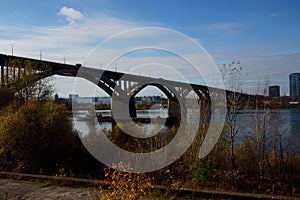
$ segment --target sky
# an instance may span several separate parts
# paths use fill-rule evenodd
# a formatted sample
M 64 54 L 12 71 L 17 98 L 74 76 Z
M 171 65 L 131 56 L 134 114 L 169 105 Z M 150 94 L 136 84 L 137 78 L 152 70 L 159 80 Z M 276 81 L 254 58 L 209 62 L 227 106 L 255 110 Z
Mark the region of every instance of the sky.
M 12 54 L 12 49 L 14 55 L 34 58 L 72 64 L 85 63 L 90 52 L 102 42 L 113 35 L 135 28 L 150 27 L 159 27 L 174 30 L 184 34 L 201 44 L 206 51 L 211 57 L 218 67 L 238 60 L 243 67 L 242 92 L 255 93 L 262 87 L 269 85 L 280 85 L 282 95 L 289 93 L 289 73 L 300 72 L 300 1 L 294 0 L 253 0 L 249 1 L 235 0 L 222 1 L 218 0 L 205 1 L 199 0 L 180 1 L 178 0 L 150 1 L 130 0 L 126 1 L 116 0 L 61 0 L 41 1 L 35 0 L 29 1 L 1 0 L 0 13 L 0 54 Z M 173 57 L 166 55 L 156 57 L 153 52 L 148 55 L 142 55 L 127 56 L 127 60 L 123 59 L 114 64 L 114 70 L 158 77 L 162 74 L 154 70 L 156 74 L 151 74 L 146 70 L 140 71 L 127 68 L 133 64 L 133 58 L 146 60 L 150 57 L 164 64 L 177 65 Z M 53 82 L 56 87 L 56 92 L 61 96 L 66 96 L 73 91 L 75 79 L 55 76 Z M 87 91 L 91 90 L 89 85 L 79 80 L 76 84 L 82 87 L 81 96 L 88 96 Z M 114 52 L 107 49 L 102 57 L 107 57 Z M 127 35 L 129 42 L 137 35 Z M 164 38 L 160 38 L 155 44 L 164 43 Z

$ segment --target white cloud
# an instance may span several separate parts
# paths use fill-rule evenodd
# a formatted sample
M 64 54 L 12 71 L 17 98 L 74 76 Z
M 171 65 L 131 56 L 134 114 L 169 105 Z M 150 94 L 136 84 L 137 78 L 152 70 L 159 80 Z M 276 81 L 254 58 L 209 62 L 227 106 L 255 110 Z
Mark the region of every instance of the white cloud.
M 10 25 L 0 25 L 0 31 L 0 53 L 10 54 L 11 51 L 8 43 L 17 43 L 14 45 L 15 51 L 15 55 L 36 58 L 38 58 L 39 53 L 39 49 L 43 49 L 43 58 L 49 60 L 62 63 L 64 55 L 67 57 L 67 62 L 70 63 L 82 62 L 85 56 L 97 45 L 105 39 L 112 35 L 116 34 L 122 31 L 143 26 L 142 24 L 118 19 L 111 17 L 96 16 L 87 18 L 79 23 L 74 21 L 66 25 L 54 26 L 46 26 Z M 72 19 L 75 20 L 74 14 Z M 76 19 L 79 19 L 79 14 Z
M 79 11 L 72 8 L 62 7 L 58 13 L 57 14 L 57 15 L 66 17 L 69 22 L 72 23 L 76 23 L 74 22 L 79 21 L 83 19 L 84 19 L 84 15 Z

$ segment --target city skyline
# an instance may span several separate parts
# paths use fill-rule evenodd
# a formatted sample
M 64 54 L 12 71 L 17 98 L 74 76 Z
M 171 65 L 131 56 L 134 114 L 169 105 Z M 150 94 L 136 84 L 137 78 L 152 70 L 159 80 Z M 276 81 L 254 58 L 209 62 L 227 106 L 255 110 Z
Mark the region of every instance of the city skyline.
M 289 74 L 299 72 L 300 60 L 300 26 L 298 9 L 300 5 L 299 1 L 291 1 L 275 0 L 271 3 L 256 0 L 251 2 L 229 1 L 214 1 L 209 3 L 201 1 L 192 1 L 188 3 L 181 1 L 166 1 L 162 2 L 156 1 L 146 2 L 132 1 L 128 3 L 120 1 L 84 1 L 86 2 L 64 0 L 59 2 L 42 2 L 34 0 L 30 5 L 19 1 L 8 1 L 2 2 L 0 10 L 0 53 L 12 54 L 57 62 L 74 64 L 79 63 L 85 64 L 85 58 L 93 48 L 108 37 L 125 30 L 147 26 L 157 26 L 176 30 L 196 40 L 206 49 L 218 66 L 239 60 L 243 69 L 244 76 L 242 90 L 251 93 L 256 93 L 259 86 L 280 85 L 280 94 L 285 95 L 289 93 Z M 55 77 L 54 83 L 57 87 L 57 92 L 65 96 L 72 91 L 74 79 Z M 128 72 L 126 66 L 122 63 L 118 63 L 114 66 L 116 71 Z M 82 91 L 81 95 L 86 96 L 86 92 L 97 90 L 92 86 L 82 82 L 86 89 Z M 159 76 L 147 71 L 144 75 Z

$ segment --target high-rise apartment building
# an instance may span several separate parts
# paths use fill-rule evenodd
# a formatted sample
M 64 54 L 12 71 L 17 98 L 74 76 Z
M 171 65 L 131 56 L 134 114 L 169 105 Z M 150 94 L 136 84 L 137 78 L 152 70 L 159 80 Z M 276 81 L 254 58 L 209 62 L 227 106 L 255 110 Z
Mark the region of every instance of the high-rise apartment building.
M 291 97 L 300 98 L 300 73 L 293 73 L 289 75 L 290 87 L 290 95 Z
M 280 97 L 280 86 L 274 85 L 276 86 L 269 86 L 269 96 L 272 97 Z

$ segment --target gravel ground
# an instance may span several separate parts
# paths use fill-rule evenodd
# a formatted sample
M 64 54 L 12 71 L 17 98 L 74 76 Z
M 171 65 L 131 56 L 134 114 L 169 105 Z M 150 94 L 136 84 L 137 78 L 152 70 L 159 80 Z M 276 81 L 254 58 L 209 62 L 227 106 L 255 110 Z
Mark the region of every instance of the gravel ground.
M 51 185 L 46 185 L 42 183 L 37 183 L 26 181 L 20 181 L 8 179 L 0 179 L 0 200 L 52 200 L 56 199 L 63 200 L 93 200 L 100 199 L 99 193 L 93 188 L 80 188 L 62 187 Z M 178 199 L 191 199 L 189 198 L 182 198 L 182 197 Z M 207 200 L 213 200 L 211 199 L 204 199 Z M 147 198 L 150 199 L 152 198 Z M 201 198 L 196 198 L 199 199 Z
M 67 200 L 88 200 L 99 199 L 97 191 L 93 188 L 71 188 L 67 187 L 51 186 L 40 183 L 35 183 L 23 181 L 19 181 L 6 179 L 0 179 L 0 200 L 32 200 L 30 199 L 39 200 L 50 200 L 54 199 Z
M 100 199 L 99 193 L 97 192 L 96 188 L 89 188 L 83 187 L 81 188 L 63 187 L 52 185 L 46 182 L 35 182 L 23 181 L 7 179 L 0 179 L 0 200 L 52 200 L 56 199 L 63 200 L 93 200 Z M 294 197 L 275 196 L 269 195 L 249 194 L 242 196 L 238 196 L 244 193 L 237 193 L 233 199 L 238 199 L 245 197 L 242 199 L 276 199 L 280 200 L 293 199 L 300 199 L 300 198 Z M 201 197 L 194 197 L 190 198 L 185 196 L 176 198 L 177 199 L 199 199 L 211 200 L 220 199 L 224 200 L 227 199 L 231 199 L 228 195 L 224 199 L 224 195 L 217 195 L 219 192 L 216 191 L 212 193 L 213 192 L 203 192 L 205 193 L 214 194 L 220 197 L 217 198 Z

